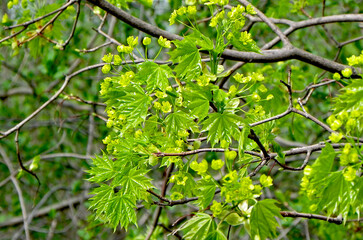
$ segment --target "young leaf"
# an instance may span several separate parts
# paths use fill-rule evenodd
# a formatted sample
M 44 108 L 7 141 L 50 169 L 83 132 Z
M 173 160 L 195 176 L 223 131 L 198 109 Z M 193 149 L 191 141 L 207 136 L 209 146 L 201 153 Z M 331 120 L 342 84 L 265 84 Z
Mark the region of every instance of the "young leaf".
M 174 64 L 178 63 L 174 70 L 179 78 L 185 78 L 189 80 L 201 72 L 202 68 L 201 61 L 201 57 L 198 49 L 193 41 L 186 39 L 181 41 L 177 40 L 173 42 L 177 48 L 169 53 Z
M 167 90 L 166 89 L 170 84 L 168 78 L 170 78 L 174 77 L 172 71 L 168 65 L 161 65 L 157 64 L 154 62 L 145 62 L 139 65 L 138 66 L 139 70 L 135 77 L 135 79 L 142 82 L 147 84 L 146 90 L 150 93 L 157 88 L 161 89 L 163 91 Z
M 212 95 L 210 91 L 208 91 L 204 88 L 195 85 L 192 87 L 186 88 L 183 92 L 183 96 L 188 104 L 188 108 L 191 109 L 191 114 L 196 117 L 198 117 L 200 121 L 201 120 L 205 118 L 208 114 L 209 110 L 209 103 L 212 99 Z
M 276 227 L 279 225 L 275 218 L 276 217 L 281 218 L 280 209 L 275 205 L 278 201 L 271 199 L 264 199 L 256 203 L 252 209 L 250 221 L 251 225 L 251 235 L 252 239 L 263 239 L 270 238 L 272 239 L 276 237 Z
M 136 213 L 134 209 L 136 206 L 136 201 L 134 197 L 130 195 L 123 195 L 119 192 L 116 197 L 112 198 L 108 206 L 108 210 L 107 211 L 106 216 L 108 220 L 113 227 L 115 231 L 118 224 L 127 231 L 128 226 L 130 223 L 134 223 L 137 227 L 137 220 Z
M 98 214 L 97 215 L 103 214 L 101 213 L 104 212 L 107 206 L 107 205 L 112 198 L 114 194 L 113 188 L 108 185 L 104 184 L 101 184 L 100 187 L 94 188 L 91 194 L 96 194 L 91 198 L 90 199 L 91 203 L 90 205 L 90 209 L 96 209 Z
M 186 130 L 190 130 L 194 132 L 198 131 L 198 127 L 191 116 L 181 111 L 176 111 L 178 112 L 171 113 L 165 118 L 164 122 L 166 126 L 166 132 L 167 132 L 169 136 L 173 137 L 177 136 L 178 132 L 181 131 Z
M 199 198 L 198 203 L 200 204 L 201 208 L 202 209 L 203 209 L 207 208 L 212 201 L 214 197 L 216 189 L 216 185 L 213 179 L 207 180 L 203 179 L 198 182 L 198 188 L 197 186 L 198 192 L 197 190 Z
M 355 191 L 353 191 L 353 187 L 352 182 L 347 182 L 343 175 L 343 171 L 339 171 L 333 173 L 328 177 L 324 181 L 324 185 L 326 186 L 321 193 L 321 198 L 319 204 L 320 209 L 327 209 L 328 215 L 337 214 L 342 214 L 343 218 L 346 218 L 348 214 L 350 209 L 350 205 L 354 202 L 357 196 Z
M 183 239 L 190 240 L 204 240 L 210 232 L 213 232 L 216 228 L 216 224 L 215 222 L 210 215 L 203 213 L 197 213 L 193 218 L 188 221 L 177 230 L 182 230 L 186 233 L 185 234 Z
M 203 131 L 209 131 L 207 140 L 211 142 L 212 147 L 221 140 L 224 140 L 229 143 L 232 141 L 232 136 L 236 139 L 239 135 L 240 131 L 238 125 L 242 123 L 242 118 L 232 113 L 228 112 L 221 113 L 217 112 L 210 115 L 208 119 L 203 122 Z
M 144 90 L 140 86 L 134 85 L 136 86 L 131 86 L 127 87 L 126 91 L 126 95 L 121 97 L 119 100 L 120 107 L 119 111 L 126 115 L 126 120 L 127 122 L 124 127 L 126 129 L 137 126 L 140 122 L 144 121 L 147 115 L 148 108 L 151 102 L 149 96 L 145 94 Z
M 121 177 L 116 177 L 112 184 L 114 187 L 117 186 L 121 186 L 121 190 L 119 191 L 125 194 L 129 194 L 134 196 L 139 199 L 145 197 L 145 191 L 150 188 L 153 188 L 153 185 L 149 182 L 152 180 L 148 178 L 144 175 L 149 171 L 147 171 L 140 169 L 133 168 L 131 169 L 125 169 L 124 174 L 120 174 Z
M 312 166 L 313 170 L 312 178 L 311 182 L 313 183 L 321 181 L 330 173 L 336 154 L 336 153 L 331 144 L 327 143 L 326 142 L 326 146 L 323 148 L 321 153 L 317 160 L 316 160 Z
M 212 232 L 209 234 L 208 235 L 206 239 L 207 240 L 227 240 L 227 239 L 223 232 L 218 229 L 216 231 Z
M 99 182 L 107 181 L 113 178 L 117 175 L 117 171 L 115 170 L 113 161 L 104 153 L 102 157 L 96 155 L 93 159 L 92 158 L 94 166 L 90 166 L 92 167 L 87 172 L 93 176 L 87 180 L 94 182 L 101 183 Z

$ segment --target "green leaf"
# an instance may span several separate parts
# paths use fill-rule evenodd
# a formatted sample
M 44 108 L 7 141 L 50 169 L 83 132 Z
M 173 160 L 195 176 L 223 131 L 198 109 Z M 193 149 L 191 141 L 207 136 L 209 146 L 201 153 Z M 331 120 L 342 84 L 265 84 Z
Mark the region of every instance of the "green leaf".
M 197 30 L 194 30 L 193 33 L 185 37 L 188 41 L 190 41 L 194 42 L 194 44 L 200 47 L 200 50 L 212 50 L 214 49 L 214 45 L 212 40 Z
M 271 238 L 272 239 L 276 237 L 276 229 L 279 225 L 275 218 L 276 217 L 282 218 L 280 213 L 280 209 L 275 205 L 278 201 L 271 199 L 264 199 L 256 203 L 252 209 L 250 220 L 251 226 L 251 235 L 252 239 L 258 239 L 255 237 L 259 237 L 261 239 Z
M 112 198 L 108 206 L 107 212 L 109 212 L 105 215 L 107 216 L 108 220 L 113 227 L 115 232 L 118 225 L 118 223 L 119 225 L 127 230 L 129 224 L 134 223 L 137 227 L 137 220 L 136 213 L 134 208 L 136 208 L 136 201 L 134 197 L 130 195 L 121 195 L 119 192 L 116 197 Z
M 145 194 L 147 189 L 153 188 L 153 186 L 150 181 L 152 180 L 150 179 L 145 176 L 148 171 L 149 170 L 145 170 L 133 168 L 131 169 L 127 169 L 118 175 L 121 177 L 116 177 L 112 184 L 113 187 L 117 186 L 121 186 L 121 190 L 119 191 L 125 194 L 129 194 L 134 196 L 139 199 L 141 198 L 145 199 Z
M 326 143 L 326 146 L 323 148 L 321 153 L 317 160 L 316 160 L 312 166 L 313 170 L 312 173 L 312 177 L 311 181 L 313 184 L 321 181 L 327 176 L 330 174 L 336 154 L 335 150 L 333 148 L 330 143 Z
M 324 186 L 326 186 L 322 191 L 320 200 L 318 206 L 322 209 L 326 209 L 329 216 L 333 214 L 342 214 L 343 218 L 346 218 L 348 214 L 350 209 L 350 205 L 354 202 L 357 196 L 355 191 L 351 188 L 353 187 L 352 183 L 345 180 L 343 173 L 343 171 L 339 171 L 333 173 L 328 177 L 324 181 Z
M 261 52 L 260 48 L 259 48 L 254 40 L 247 44 L 246 45 L 242 43 L 239 39 L 240 32 L 235 32 L 237 33 L 233 33 L 233 37 L 230 40 L 233 46 L 237 48 L 237 49 L 241 51 L 252 52 L 261 53 Z
M 203 213 L 197 213 L 193 218 L 188 221 L 177 230 L 182 230 L 186 233 L 185 234 L 183 239 L 190 240 L 202 240 L 206 239 L 207 235 L 211 232 L 215 231 L 216 227 L 216 223 L 210 215 Z
M 250 132 L 250 126 L 248 124 L 244 124 L 244 125 L 241 132 L 240 132 L 238 140 L 238 153 L 239 159 L 244 159 L 244 152 L 246 148 L 248 136 Z
M 199 181 L 198 180 L 197 195 L 199 198 L 198 202 L 201 208 L 202 209 L 203 209 L 207 208 L 212 201 L 214 197 L 216 189 L 216 184 L 212 178 L 209 180 L 207 180 L 203 179 Z
M 95 194 L 96 195 L 89 199 L 91 203 L 90 205 L 90 209 L 96 210 L 96 217 L 98 217 L 105 213 L 111 200 L 114 196 L 114 191 L 112 187 L 108 185 L 104 184 L 101 184 L 100 187 L 94 188 L 91 194 Z
M 97 156 L 97 154 L 95 158 L 92 158 L 94 166 L 91 166 L 90 170 L 85 171 L 94 176 L 90 177 L 92 178 L 87 179 L 92 182 L 96 182 L 101 183 L 99 182 L 107 181 L 115 177 L 118 173 L 115 169 L 114 166 L 114 162 L 110 159 L 108 157 L 105 153 L 103 153 L 103 157 Z
M 223 232 L 218 229 L 216 231 L 212 232 L 209 234 L 208 235 L 206 239 L 207 240 L 227 240 L 227 239 Z
M 189 88 L 184 88 L 183 92 L 183 96 L 188 105 L 187 105 L 190 110 L 191 108 L 191 114 L 196 117 L 198 117 L 200 121 L 201 120 L 205 118 L 208 114 L 209 110 L 209 103 L 212 99 L 212 95 L 210 91 L 198 86 L 194 84 L 190 84 Z
M 201 61 L 201 57 L 198 49 L 193 41 L 186 39 L 179 41 L 180 40 L 172 41 L 177 48 L 170 52 L 169 53 L 174 64 L 178 63 L 174 70 L 179 78 L 184 78 L 190 80 L 201 72 L 202 68 Z
M 172 71 L 168 65 L 159 65 L 154 62 L 145 62 L 137 66 L 139 70 L 135 77 L 136 81 L 140 81 L 142 83 L 146 83 L 147 85 L 146 90 L 150 93 L 156 89 L 158 88 L 162 90 L 163 91 L 167 90 L 166 89 L 170 84 L 168 79 L 174 77 Z
M 130 127 L 134 127 L 145 120 L 147 115 L 149 105 L 150 105 L 151 101 L 148 95 L 146 95 L 143 89 L 139 86 L 135 85 L 136 86 L 130 86 L 125 89 L 127 95 L 120 97 L 119 102 L 119 110 L 122 114 L 126 115 L 126 119 L 127 123 L 124 125 L 124 129 L 128 129 Z
M 189 115 L 181 111 L 176 111 L 178 112 L 171 113 L 165 118 L 164 122 L 166 126 L 166 130 L 167 134 L 171 137 L 176 137 L 179 131 L 187 130 L 191 130 L 192 132 L 196 132 L 198 131 L 198 127 L 193 118 Z
M 225 140 L 226 142 L 231 143 L 233 137 L 238 138 L 240 132 L 238 127 L 242 122 L 242 118 L 230 112 L 220 113 L 218 112 L 210 114 L 209 118 L 203 122 L 203 127 L 202 131 L 209 131 L 207 139 L 211 143 L 212 147 L 221 140 Z

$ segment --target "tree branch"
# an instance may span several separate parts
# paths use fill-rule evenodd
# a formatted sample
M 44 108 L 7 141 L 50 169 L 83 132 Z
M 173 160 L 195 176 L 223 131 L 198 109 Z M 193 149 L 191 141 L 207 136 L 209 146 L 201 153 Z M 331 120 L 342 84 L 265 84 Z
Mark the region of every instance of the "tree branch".
M 304 218 L 321 220 L 325 221 L 339 225 L 343 223 L 343 219 L 340 217 L 338 217 L 334 218 L 321 215 L 305 213 L 290 212 L 282 211 L 280 213 L 283 217 L 300 218 L 298 217 Z

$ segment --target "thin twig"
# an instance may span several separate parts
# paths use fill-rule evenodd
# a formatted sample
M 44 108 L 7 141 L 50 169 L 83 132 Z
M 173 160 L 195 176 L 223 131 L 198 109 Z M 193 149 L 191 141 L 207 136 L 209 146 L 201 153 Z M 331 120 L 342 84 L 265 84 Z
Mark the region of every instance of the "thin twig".
M 74 21 L 74 23 L 72 27 L 71 32 L 67 40 L 61 45 L 61 49 L 64 50 L 69 43 L 72 38 L 73 38 L 75 31 L 78 21 L 80 13 L 80 0 L 77 0 L 76 5 L 77 3 L 77 8 L 76 17 Z
M 19 134 L 19 129 L 17 129 L 14 141 L 15 141 L 16 146 L 16 150 L 17 158 L 19 164 L 22 170 L 30 174 L 35 177 L 38 183 L 38 188 L 39 190 L 39 188 L 41 184 L 39 179 L 37 175 L 32 171 L 26 168 L 23 164 L 22 160 L 21 160 L 19 144 L 19 138 L 18 140 Z M 38 189 L 37 191 L 38 193 Z
M 27 212 L 25 203 L 22 190 L 18 181 L 14 175 L 13 176 L 14 170 L 14 169 L 10 160 L 6 154 L 3 148 L 0 145 L 0 153 L 6 164 L 10 172 L 10 176 L 11 180 L 13 183 L 17 192 L 21 208 L 22 213 L 22 217 L 19 218 L 20 222 L 23 222 L 25 232 L 26 240 L 30 240 L 31 239 L 29 230 L 29 226 L 27 220 Z M 1 228 L 1 223 L 0 226 Z
M 303 163 L 300 167 L 296 168 L 290 167 L 286 165 L 281 163 L 276 159 L 274 159 L 276 163 L 278 163 L 283 169 L 293 171 L 299 171 L 304 170 L 304 169 L 307 165 L 309 161 L 311 155 L 311 151 L 308 151 L 305 159 Z
M 284 217 L 288 217 L 297 218 L 301 217 L 302 218 L 314 219 L 326 221 L 332 223 L 339 225 L 343 223 L 343 219 L 340 217 L 332 218 L 334 217 L 329 217 L 321 215 L 305 213 L 291 212 L 281 211 L 280 214 Z
M 159 220 L 160 214 L 161 216 L 162 207 L 160 206 L 158 206 L 156 210 L 153 218 L 153 222 L 151 228 L 148 233 L 145 239 L 145 240 L 149 240 L 151 237 L 154 231 L 157 226 Z M 169 179 L 174 168 L 174 164 L 171 164 L 169 168 L 167 168 L 164 179 L 161 191 L 161 195 L 159 196 L 163 197 L 165 196 L 168 185 Z

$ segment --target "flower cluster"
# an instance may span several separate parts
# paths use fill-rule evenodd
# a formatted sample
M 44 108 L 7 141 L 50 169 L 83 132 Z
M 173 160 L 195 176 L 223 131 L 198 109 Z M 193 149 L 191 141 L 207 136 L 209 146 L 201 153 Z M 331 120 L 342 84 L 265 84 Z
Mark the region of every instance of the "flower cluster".
M 205 159 L 203 160 L 199 163 L 197 161 L 193 161 L 190 165 L 191 169 L 195 171 L 200 175 L 202 175 L 206 173 L 208 169 L 208 164 L 206 160 Z
M 356 56 L 354 55 L 348 58 L 347 59 L 348 63 L 350 66 L 361 65 L 363 66 L 363 50 L 359 56 Z
M 228 203 L 232 203 L 233 202 L 238 203 L 248 199 L 251 199 L 261 194 L 262 187 L 259 185 L 253 185 L 252 180 L 248 177 L 244 177 L 239 179 L 237 172 L 235 170 L 223 177 L 223 186 L 221 189 L 221 196 L 225 197 L 225 201 Z
M 165 48 L 171 48 L 171 42 L 165 38 L 164 39 L 161 35 L 158 40 L 158 44 L 162 47 Z
M 351 144 L 347 143 L 349 144 L 345 144 L 344 149 L 343 147 L 342 153 L 340 156 L 340 165 L 343 166 L 348 166 L 346 165 L 357 163 L 359 160 L 358 155 L 358 151 L 354 148 L 352 148 Z
M 178 16 L 182 16 L 188 14 L 189 16 L 193 16 L 196 15 L 197 11 L 197 10 L 196 6 L 189 6 L 187 7 L 183 6 L 178 9 L 173 11 L 170 16 L 169 21 L 170 25 L 176 24 L 175 23 L 175 21 Z
M 233 76 L 233 77 L 237 82 L 246 84 L 247 83 L 251 83 L 263 81 L 265 79 L 263 75 L 260 73 L 253 72 L 250 75 L 246 76 L 245 76 L 242 74 L 238 73 Z
M 332 115 L 328 117 L 327 122 L 334 131 L 338 130 L 339 129 L 344 125 L 348 132 L 355 128 L 357 124 L 357 120 L 356 119 L 361 116 L 360 112 L 363 110 L 363 106 L 362 108 L 356 109 L 353 110 L 349 112 L 345 111 L 342 111 L 338 114 L 332 114 Z
M 210 23 L 209 26 L 214 27 L 216 27 L 218 23 L 222 21 L 224 19 L 225 13 L 223 9 L 222 11 L 217 14 L 212 18 Z
M 120 45 L 117 47 L 117 51 L 121 53 L 123 53 L 130 54 L 138 44 L 138 37 L 129 36 L 127 39 L 128 46 L 124 45 Z

